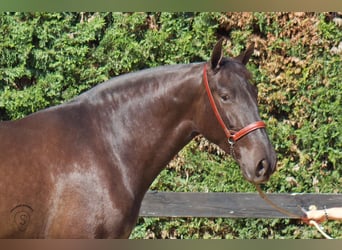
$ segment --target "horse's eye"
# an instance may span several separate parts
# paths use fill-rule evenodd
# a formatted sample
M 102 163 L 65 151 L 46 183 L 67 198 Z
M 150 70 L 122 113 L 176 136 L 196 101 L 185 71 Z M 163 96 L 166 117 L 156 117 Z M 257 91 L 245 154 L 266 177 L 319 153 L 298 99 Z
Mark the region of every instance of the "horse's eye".
M 227 101 L 229 100 L 229 96 L 227 95 L 222 95 L 221 97 L 222 101 L 226 102 Z

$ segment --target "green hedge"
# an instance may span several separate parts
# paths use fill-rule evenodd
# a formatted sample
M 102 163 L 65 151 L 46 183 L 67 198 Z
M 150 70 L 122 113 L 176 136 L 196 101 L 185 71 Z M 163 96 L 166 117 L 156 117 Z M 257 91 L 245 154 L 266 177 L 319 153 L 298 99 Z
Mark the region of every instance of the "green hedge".
M 0 17 L 0 34 L 3 39 L 0 44 L 0 120 L 17 119 L 42 108 L 61 103 L 105 80 L 116 75 L 164 64 L 183 63 L 206 60 L 208 55 L 208 49 L 212 47 L 215 40 L 214 32 L 219 14 L 200 13 L 196 14 L 192 13 L 98 13 L 3 13 Z
M 342 179 L 342 125 L 341 51 L 337 49 L 342 40 L 342 28 L 332 21 L 328 13 L 91 13 L 1 13 L 0 21 L 0 120 L 17 119 L 46 107 L 62 103 L 97 84 L 113 76 L 159 65 L 192 62 L 208 60 L 212 48 L 219 36 L 230 37 L 225 47 L 227 56 L 237 55 L 252 39 L 256 45 L 256 50 L 248 67 L 252 72 L 259 89 L 260 114 L 268 125 L 268 132 L 278 154 L 278 170 L 263 188 L 269 192 L 341 193 Z M 140 218 L 131 238 L 322 238 L 315 229 L 294 220 L 228 219 L 170 218 Z M 213 145 L 199 137 L 182 150 L 154 182 L 151 189 L 170 191 L 192 191 L 255 192 L 254 187 L 243 179 L 237 165 Z M 341 223 L 327 222 L 326 231 L 334 237 L 341 237 Z

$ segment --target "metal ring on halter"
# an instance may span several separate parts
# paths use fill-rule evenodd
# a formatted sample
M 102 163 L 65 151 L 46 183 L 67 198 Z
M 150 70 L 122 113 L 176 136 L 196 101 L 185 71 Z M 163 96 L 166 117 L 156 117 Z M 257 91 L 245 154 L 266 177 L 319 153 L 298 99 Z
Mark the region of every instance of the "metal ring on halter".
M 235 160 L 236 158 L 234 149 L 235 141 L 233 137 L 228 137 L 228 138 L 227 140 L 230 145 L 230 154 Z
M 235 144 L 235 139 L 234 141 L 233 137 L 229 137 L 227 140 L 231 147 L 233 147 Z

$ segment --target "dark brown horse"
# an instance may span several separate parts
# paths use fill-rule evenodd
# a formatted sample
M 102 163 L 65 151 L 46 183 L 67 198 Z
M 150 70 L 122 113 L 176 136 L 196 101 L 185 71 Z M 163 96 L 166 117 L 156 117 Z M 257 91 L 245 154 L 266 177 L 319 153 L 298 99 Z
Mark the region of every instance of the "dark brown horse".
M 40 111 L 19 120 L 0 123 L 0 238 L 121 238 L 128 237 L 136 222 L 142 200 L 151 183 L 176 153 L 198 134 L 203 135 L 228 153 L 232 153 L 242 170 L 244 177 L 249 181 L 255 183 L 266 182 L 275 169 L 276 156 L 259 116 L 257 105 L 257 88 L 249 83 L 250 75 L 245 66 L 254 48 L 250 48 L 236 58 L 222 58 L 222 39 L 214 48 L 210 62 L 183 65 L 165 66 L 116 77 L 88 91 L 67 103 Z M 239 134 L 239 138 L 227 135 L 220 121 L 220 117 L 231 135 Z M 245 129 L 235 133 L 228 129 Z M 214 99 L 209 101 L 208 95 Z M 207 82 L 209 93 L 205 86 Z

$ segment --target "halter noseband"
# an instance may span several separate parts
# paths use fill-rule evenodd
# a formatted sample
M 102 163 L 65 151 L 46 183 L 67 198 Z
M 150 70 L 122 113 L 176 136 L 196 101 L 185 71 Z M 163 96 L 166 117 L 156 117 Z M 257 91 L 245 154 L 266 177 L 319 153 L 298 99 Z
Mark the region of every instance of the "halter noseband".
M 207 64 L 205 64 L 203 70 L 203 80 L 205 87 L 211 106 L 216 117 L 223 130 L 226 135 L 228 142 L 231 145 L 231 149 L 233 149 L 234 144 L 240 139 L 244 136 L 253 131 L 257 129 L 265 128 L 266 124 L 262 121 L 257 121 L 250 124 L 238 131 L 230 130 L 228 129 L 219 113 L 209 86 L 207 74 Z

